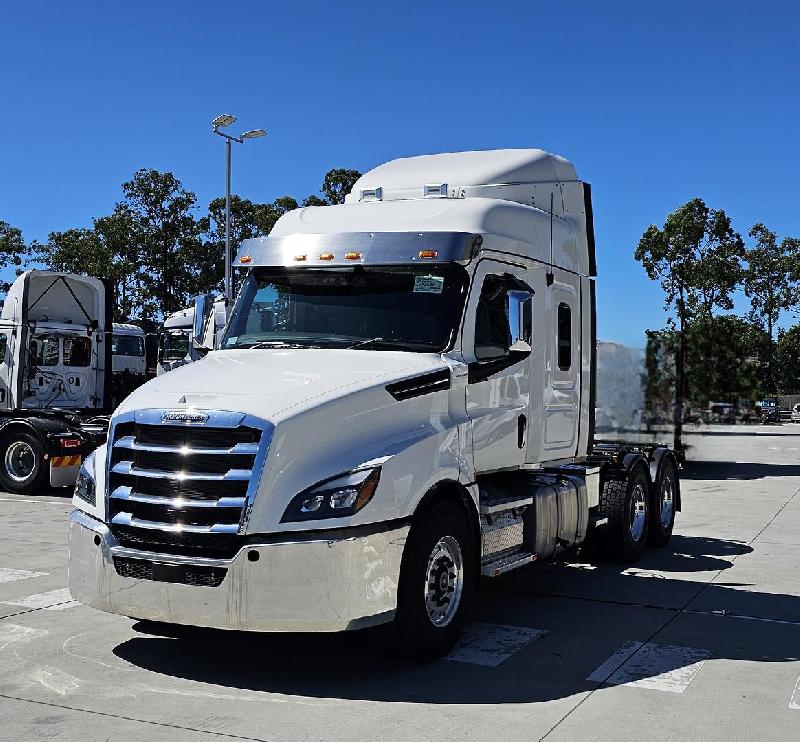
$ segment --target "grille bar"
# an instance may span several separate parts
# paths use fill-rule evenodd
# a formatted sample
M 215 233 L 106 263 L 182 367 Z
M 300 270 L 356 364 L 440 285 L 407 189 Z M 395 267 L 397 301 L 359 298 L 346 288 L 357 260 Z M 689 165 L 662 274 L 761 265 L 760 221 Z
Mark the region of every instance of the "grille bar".
M 238 534 L 239 523 L 218 523 L 211 525 L 202 525 L 171 523 L 147 520 L 136 518 L 130 513 L 124 512 L 118 512 L 111 520 L 112 525 L 135 527 L 147 530 L 153 530 L 179 534 L 183 533 L 204 534 Z
M 252 475 L 252 471 L 248 469 L 230 469 L 224 474 L 217 474 L 197 472 L 170 471 L 155 469 L 148 469 L 137 466 L 130 460 L 123 460 L 113 465 L 111 470 L 112 474 L 128 475 L 149 478 L 198 481 L 249 481 Z
M 243 508 L 246 502 L 246 497 L 223 497 L 216 499 L 195 499 L 180 497 L 170 497 L 146 494 L 135 491 L 131 486 L 119 486 L 110 495 L 110 499 L 129 501 L 148 504 L 161 505 L 174 509 L 189 508 Z
M 182 445 L 178 446 L 162 444 L 154 444 L 142 443 L 136 440 L 135 436 L 124 436 L 113 443 L 114 448 L 136 451 L 156 453 L 170 453 L 190 456 L 194 454 L 211 455 L 254 455 L 258 453 L 258 443 L 238 443 L 228 448 L 216 448 L 200 447 L 194 448 Z

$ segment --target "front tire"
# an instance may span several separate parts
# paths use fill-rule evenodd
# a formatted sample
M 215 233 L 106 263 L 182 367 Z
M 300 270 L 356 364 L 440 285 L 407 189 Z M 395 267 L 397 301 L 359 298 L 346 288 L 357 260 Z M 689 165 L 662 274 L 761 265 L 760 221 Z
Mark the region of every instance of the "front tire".
M 29 433 L 12 431 L 4 435 L 0 441 L 0 484 L 5 490 L 18 494 L 38 494 L 43 490 L 46 476 L 46 468 L 44 456 L 44 450 L 39 440 Z
M 406 546 L 399 582 L 397 607 L 394 620 L 380 629 L 382 638 L 393 655 L 409 659 L 432 660 L 441 657 L 452 649 L 461 634 L 474 594 L 476 560 L 468 522 L 462 510 L 453 503 L 445 502 L 432 508 L 423 519 L 412 527 Z

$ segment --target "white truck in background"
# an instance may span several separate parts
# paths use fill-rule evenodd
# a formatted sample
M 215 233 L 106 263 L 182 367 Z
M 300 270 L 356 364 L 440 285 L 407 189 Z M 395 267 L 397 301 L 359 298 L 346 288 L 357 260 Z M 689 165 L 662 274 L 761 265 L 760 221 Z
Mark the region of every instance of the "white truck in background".
M 105 337 L 112 327 L 109 291 L 99 279 L 43 270 L 29 270 L 20 275 L 10 287 L 0 314 L 0 486 L 3 490 L 24 494 L 38 493 L 48 484 L 56 487 L 74 484 L 83 457 L 105 440 L 110 405 L 108 375 L 111 365 L 111 348 Z
M 190 307 L 173 313 L 165 318 L 160 333 L 157 372 L 158 376 L 181 366 L 199 360 L 205 352 L 193 342 L 195 318 L 195 307 Z M 224 296 L 207 295 L 202 299 L 210 309 L 210 313 L 213 323 L 213 329 L 209 328 L 213 336 L 208 344 L 202 347 L 215 348 L 221 339 L 227 318 L 227 306 Z M 208 317 L 202 316 L 203 321 L 208 322 Z
M 395 652 L 414 657 L 437 657 L 454 646 L 483 575 L 490 578 L 592 540 L 609 554 L 627 561 L 669 540 L 680 501 L 677 459 L 665 446 L 594 441 L 595 381 L 595 252 L 590 190 L 567 160 L 538 150 L 502 150 L 413 157 L 390 162 L 362 176 L 342 205 L 298 209 L 281 216 L 269 237 L 243 241 L 235 265 L 248 270 L 218 349 L 210 351 L 207 301 L 199 301 L 192 341 L 205 358 L 140 386 L 113 415 L 108 440 L 82 466 L 70 516 L 70 588 L 75 599 L 112 613 L 170 623 L 262 631 L 336 631 L 375 626 Z

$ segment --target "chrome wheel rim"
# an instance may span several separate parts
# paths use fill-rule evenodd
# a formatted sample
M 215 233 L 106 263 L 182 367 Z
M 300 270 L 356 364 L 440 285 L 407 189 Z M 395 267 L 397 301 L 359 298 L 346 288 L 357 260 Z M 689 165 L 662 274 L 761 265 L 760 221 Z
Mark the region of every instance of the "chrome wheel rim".
M 661 490 L 661 500 L 660 504 L 661 510 L 661 522 L 665 529 L 669 527 L 672 519 L 673 507 L 673 485 L 670 476 L 663 479 Z
M 457 540 L 450 536 L 444 536 L 435 545 L 428 560 L 425 585 L 425 609 L 431 623 L 438 628 L 447 626 L 453 619 L 460 603 L 464 580 L 463 558 L 460 546 Z
M 632 539 L 636 542 L 640 541 L 643 536 L 646 527 L 647 507 L 647 494 L 644 486 L 640 483 L 634 487 L 631 498 L 631 507 L 630 530 Z
M 36 461 L 35 453 L 30 445 L 24 441 L 15 441 L 8 448 L 5 454 L 5 468 L 8 475 L 11 479 L 17 482 L 22 482 L 28 479 L 32 473 L 35 467 Z

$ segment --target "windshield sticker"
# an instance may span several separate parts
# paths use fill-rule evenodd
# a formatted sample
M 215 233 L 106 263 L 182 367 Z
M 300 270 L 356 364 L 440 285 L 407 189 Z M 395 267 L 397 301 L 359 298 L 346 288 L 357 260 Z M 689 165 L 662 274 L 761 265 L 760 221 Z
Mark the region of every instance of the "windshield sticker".
M 426 276 L 416 276 L 414 283 L 413 293 L 428 293 L 439 294 L 443 293 L 444 277 L 440 276 L 428 275 Z

